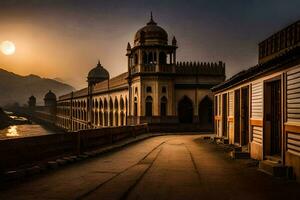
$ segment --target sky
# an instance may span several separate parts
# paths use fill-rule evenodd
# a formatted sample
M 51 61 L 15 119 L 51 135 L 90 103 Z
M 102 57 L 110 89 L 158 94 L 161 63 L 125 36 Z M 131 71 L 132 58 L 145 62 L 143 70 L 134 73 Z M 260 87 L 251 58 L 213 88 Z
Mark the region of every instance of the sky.
M 213 62 L 224 61 L 226 65 L 226 72 L 227 78 L 242 70 L 257 64 L 258 55 L 258 43 L 277 31 L 300 19 L 300 0 L 187 0 L 96 0 L 0 0 L 0 41 L 10 40 L 16 44 L 16 54 L 9 56 L 0 53 L 0 68 L 22 75 L 34 74 L 44 77 L 61 79 L 78 89 L 86 86 L 86 77 L 89 70 L 96 66 L 98 60 L 109 71 L 111 78 L 127 70 L 126 46 L 129 41 L 133 45 L 134 34 L 149 21 L 151 11 L 153 12 L 154 20 L 169 33 L 169 42 L 174 34 L 178 42 L 177 61 L 188 61 Z

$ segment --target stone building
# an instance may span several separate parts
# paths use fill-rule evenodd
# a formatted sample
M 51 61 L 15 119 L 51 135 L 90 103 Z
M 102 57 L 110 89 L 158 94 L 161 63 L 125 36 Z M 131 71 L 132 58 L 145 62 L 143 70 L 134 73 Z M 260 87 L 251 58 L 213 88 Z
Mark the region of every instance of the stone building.
M 36 99 L 33 95 L 29 97 L 28 103 L 28 107 L 32 109 L 36 107 Z
M 299 180 L 300 174 L 300 20 L 276 33 L 260 43 L 259 44 L 259 64 L 237 74 L 224 82 L 213 88 L 215 104 L 215 131 L 218 137 L 223 138 L 231 144 L 241 147 L 242 151 L 249 152 L 251 157 L 255 159 L 261 160 L 260 165 L 262 169 L 267 170 L 275 175 L 284 176 L 287 174 L 296 175 Z M 295 172 L 291 173 L 291 166 Z
M 126 55 L 128 59 L 128 71 L 115 77 L 110 78 L 108 71 L 98 62 L 97 66 L 90 71 L 87 78 L 88 87 L 59 97 L 57 104 L 57 125 L 65 129 L 73 131 L 84 129 L 97 128 L 111 126 L 115 126 L 134 125 L 143 123 L 164 124 L 183 123 L 209 130 L 213 129 L 213 97 L 210 88 L 220 83 L 225 80 L 225 63 L 220 61 L 216 63 L 201 62 L 177 62 L 176 58 L 177 42 L 174 36 L 169 44 L 169 34 L 155 22 L 151 16 L 150 21 L 135 34 L 133 44 L 128 43 Z

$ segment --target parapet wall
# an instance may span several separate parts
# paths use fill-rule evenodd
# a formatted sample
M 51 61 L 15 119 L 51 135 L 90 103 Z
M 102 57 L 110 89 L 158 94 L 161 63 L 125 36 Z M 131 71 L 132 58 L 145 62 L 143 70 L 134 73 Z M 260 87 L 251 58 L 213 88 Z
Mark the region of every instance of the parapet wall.
M 0 178 L 2 173 L 8 170 L 12 170 L 26 166 L 41 163 L 59 156 L 79 154 L 89 150 L 112 144 L 126 138 L 134 137 L 140 134 L 148 132 L 148 126 L 144 124 L 145 125 L 117 127 L 112 127 L 89 130 L 84 130 L 72 133 L 58 134 L 31 137 L 0 140 Z
M 190 74 L 195 75 L 195 74 L 202 75 L 225 75 L 225 63 L 219 61 L 219 63 L 215 63 L 211 62 L 212 63 L 206 62 L 177 62 L 176 65 L 176 73 L 186 74 Z

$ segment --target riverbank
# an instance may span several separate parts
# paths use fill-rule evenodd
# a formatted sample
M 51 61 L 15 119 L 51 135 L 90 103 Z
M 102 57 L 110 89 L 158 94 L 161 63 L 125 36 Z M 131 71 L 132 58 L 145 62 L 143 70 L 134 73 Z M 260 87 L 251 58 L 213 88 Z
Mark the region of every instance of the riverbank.
M 15 112 L 5 111 L 1 110 L 0 127 L 0 140 L 13 139 L 25 137 L 40 136 L 58 133 L 65 133 L 61 131 L 63 130 L 58 129 L 52 125 L 37 121 L 36 121 L 29 116 L 25 116 L 21 114 Z

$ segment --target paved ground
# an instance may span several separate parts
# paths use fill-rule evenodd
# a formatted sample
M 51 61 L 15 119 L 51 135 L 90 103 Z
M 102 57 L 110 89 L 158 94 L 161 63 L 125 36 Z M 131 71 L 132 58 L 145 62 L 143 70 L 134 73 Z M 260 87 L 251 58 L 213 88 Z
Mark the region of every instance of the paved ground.
M 162 199 L 182 199 L 186 200 L 195 199 L 256 199 L 300 199 L 300 184 L 293 181 L 286 181 L 273 178 L 257 170 L 253 165 L 253 161 L 249 160 L 230 160 L 223 148 L 204 140 L 198 139 L 202 136 L 162 136 L 151 138 L 129 146 L 118 151 L 111 153 L 79 163 L 65 167 L 37 177 L 24 183 L 11 186 L 0 192 L 0 199 L 104 199 L 147 199 L 151 200 Z

